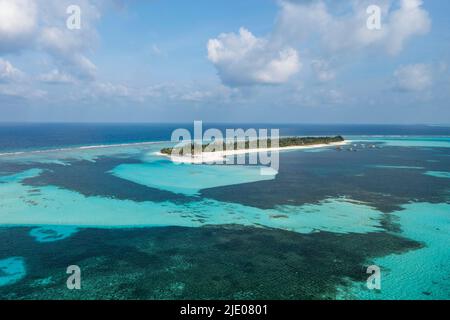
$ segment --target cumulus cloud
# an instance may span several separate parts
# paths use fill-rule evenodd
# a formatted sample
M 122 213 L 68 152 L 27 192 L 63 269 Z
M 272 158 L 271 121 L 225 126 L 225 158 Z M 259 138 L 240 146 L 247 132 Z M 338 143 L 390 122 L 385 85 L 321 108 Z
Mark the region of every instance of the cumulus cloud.
M 43 90 L 34 88 L 21 78 L 20 81 L 3 81 L 1 75 L 0 76 L 0 96 L 4 96 L 17 98 L 24 99 L 39 99 L 43 98 L 47 96 L 47 92 Z M 2 73 L 0 65 L 0 74 Z
M 16 68 L 8 61 L 1 58 L 0 59 L 0 83 L 7 83 L 14 82 L 22 80 L 24 76 L 23 72 Z
M 431 66 L 424 64 L 415 64 L 409 65 L 402 66 L 397 69 L 394 74 L 396 81 L 396 87 L 401 90 L 406 91 L 422 91 L 431 87 L 433 80 Z
M 387 30 L 388 34 L 387 39 L 387 50 L 392 54 L 396 54 L 401 51 L 408 40 L 414 36 L 421 35 L 428 33 L 431 27 L 431 20 L 429 17 L 428 12 L 423 9 L 421 0 L 402 0 L 400 9 L 393 11 L 389 18 L 389 22 L 387 26 Z
M 39 80 L 46 83 L 55 84 L 64 84 L 75 83 L 76 81 L 71 75 L 64 73 L 57 69 L 55 69 L 47 73 L 43 74 L 38 77 L 38 81 Z
M 421 0 L 401 0 L 399 8 L 395 7 L 393 0 L 381 0 L 375 1 L 381 10 L 382 17 L 381 30 L 369 30 L 366 23 L 368 16 L 366 10 L 369 5 L 373 4 L 373 0 L 362 0 L 352 1 L 352 7 L 348 14 L 333 14 L 328 3 L 324 1 L 295 1 L 281 0 L 280 5 L 280 10 L 274 35 L 279 42 L 304 41 L 312 37 L 318 37 L 322 47 L 333 52 L 339 51 L 358 50 L 369 48 L 379 48 L 392 55 L 396 55 L 402 51 L 406 43 L 413 37 L 428 33 L 431 27 L 431 20 L 427 11 L 423 9 Z
M 40 48 L 52 56 L 58 68 L 81 80 L 92 79 L 96 76 L 96 65 L 87 57 L 93 50 L 98 37 L 95 25 L 101 16 L 100 11 L 104 6 L 102 1 L 84 0 L 40 0 L 40 8 L 45 9 L 45 12 L 41 11 L 42 21 L 43 21 L 38 38 Z M 78 5 L 81 10 L 81 29 L 70 30 L 66 26 L 66 20 L 68 17 L 66 10 L 71 5 Z
M 115 84 L 108 82 L 104 82 L 106 83 L 99 82 L 101 83 L 95 83 L 94 88 L 96 95 L 105 96 L 126 97 L 136 96 L 133 89 L 125 85 L 121 84 Z
M 39 39 L 41 48 L 53 56 L 57 65 L 81 79 L 91 79 L 95 77 L 96 71 L 96 66 L 87 58 L 83 52 L 86 50 L 85 45 L 85 40 L 81 37 L 74 36 L 67 34 L 70 30 L 65 30 L 52 27 L 48 27 L 43 29 Z
M 32 99 L 34 100 L 44 98 L 47 94 L 47 92 L 39 89 L 37 89 L 30 85 L 30 78 L 23 72 L 14 66 L 10 61 L 0 58 L 0 96 L 11 97 L 15 99 Z
M 300 70 L 299 51 L 307 51 L 308 55 L 302 55 L 302 62 L 309 64 L 317 79 L 323 83 L 335 78 L 336 74 L 327 61 L 316 57 L 325 55 L 351 53 L 381 51 L 393 56 L 399 54 L 413 37 L 426 34 L 431 29 L 431 20 L 427 11 L 423 9 L 421 0 L 401 0 L 398 6 L 391 0 L 376 0 L 375 4 L 380 7 L 382 16 L 381 30 L 370 30 L 367 26 L 368 15 L 367 10 L 368 6 L 374 4 L 374 0 L 356 0 L 345 4 L 322 0 L 278 0 L 279 10 L 274 28 L 266 37 L 258 38 L 245 28 L 241 28 L 239 33 L 224 33 L 208 41 L 208 58 L 214 64 L 223 83 L 232 86 L 255 84 L 280 84 L 285 83 Z
M 92 0 L 0 0 L 0 53 L 16 53 L 22 51 L 43 51 L 53 58 L 54 64 L 63 71 L 81 79 L 91 79 L 95 76 L 96 68 L 93 62 L 89 59 L 88 55 L 96 41 L 95 23 L 100 17 L 99 9 L 94 5 Z M 81 30 L 69 30 L 66 26 L 66 20 L 68 16 L 66 10 L 69 5 L 77 5 L 81 7 L 82 26 Z
M 32 40 L 37 24 L 37 10 L 35 1 L 31 0 L 0 0 L 0 52 L 14 52 L 28 46 Z
M 238 34 L 232 33 L 224 33 L 215 38 L 208 41 L 207 47 L 209 60 L 214 64 L 217 69 L 219 75 L 224 83 L 231 86 L 261 84 L 279 84 L 287 82 L 289 78 L 298 72 L 301 66 L 299 59 L 298 52 L 294 49 L 287 46 L 281 47 L 275 46 L 267 39 L 255 37 L 251 32 L 244 28 L 241 28 Z

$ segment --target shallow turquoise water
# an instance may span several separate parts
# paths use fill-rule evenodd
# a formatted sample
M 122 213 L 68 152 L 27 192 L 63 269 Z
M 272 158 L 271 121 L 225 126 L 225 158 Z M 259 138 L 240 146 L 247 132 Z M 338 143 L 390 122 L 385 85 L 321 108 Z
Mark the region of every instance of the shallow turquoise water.
M 0 286 L 5 286 L 16 282 L 25 277 L 26 273 L 26 269 L 24 259 L 21 257 L 9 257 L 11 258 L 1 259 L 0 262 Z
M 434 177 L 443 178 L 450 178 L 450 172 L 436 171 L 428 171 L 424 174 L 429 175 Z
M 363 299 L 450 299 L 450 252 L 449 248 L 450 240 L 450 204 L 413 203 L 404 206 L 404 210 L 394 213 L 400 220 L 399 222 L 402 228 L 402 234 L 407 237 L 422 242 L 426 247 L 401 254 L 396 254 L 376 259 L 372 263 L 381 267 L 381 290 L 368 290 L 364 283 L 356 285 L 353 291 L 345 297 Z
M 2 178 L 10 182 L 6 184 L 0 184 L 0 195 L 2 199 L 0 217 L 3 225 L 18 226 L 22 225 L 31 226 L 60 226 L 87 227 L 137 227 L 176 226 L 197 227 L 209 224 L 235 224 L 272 227 L 298 232 L 307 233 L 319 230 L 341 233 L 347 233 L 351 232 L 362 233 L 380 230 L 380 219 L 381 213 L 365 205 L 349 202 L 344 199 L 330 199 L 317 205 L 291 206 L 281 206 L 274 209 L 263 210 L 234 203 L 228 203 L 207 199 L 181 204 L 177 204 L 170 202 L 147 202 L 137 203 L 133 201 L 121 200 L 99 197 L 86 197 L 76 192 L 49 186 L 41 187 L 39 194 L 30 195 L 31 187 L 20 184 L 23 178 L 39 174 L 39 170 L 30 170 L 26 172 Z M 35 230 L 32 235 L 38 239 L 42 238 Z M 74 231 L 69 228 L 69 235 Z
M 392 166 L 386 165 L 375 165 L 377 166 L 372 166 L 376 168 L 387 169 L 415 169 L 419 170 L 424 169 L 424 167 L 406 166 L 396 166 L 390 165 Z
M 95 162 L 99 157 L 112 156 L 116 156 L 120 155 L 125 157 L 135 155 L 141 156 L 148 161 L 154 161 L 158 159 L 152 155 L 153 153 L 173 144 L 166 142 L 152 142 L 150 143 L 124 144 L 120 145 L 89 146 L 83 147 L 72 147 L 56 149 L 30 151 L 16 152 L 10 152 L 0 153 L 0 161 L 7 161 L 17 163 L 30 163 L 53 164 L 67 164 L 71 161 L 76 160 L 81 160 Z M 145 150 L 145 154 L 141 153 Z
M 187 195 L 197 195 L 201 189 L 260 181 L 274 179 L 276 175 L 260 175 L 260 166 L 216 165 L 175 164 L 168 160 L 161 160 L 148 163 L 140 164 L 125 164 L 117 167 L 111 172 L 116 176 L 143 185 L 177 193 L 181 193 Z
M 377 143 L 375 142 L 380 142 L 387 146 L 404 147 L 418 147 L 441 148 L 450 148 L 450 137 L 353 137 L 359 141 Z
M 30 230 L 29 235 L 34 238 L 38 242 L 44 243 L 57 241 L 65 239 L 71 236 L 78 231 L 78 227 L 68 226 L 44 226 L 42 227 L 32 228 L 34 229 Z

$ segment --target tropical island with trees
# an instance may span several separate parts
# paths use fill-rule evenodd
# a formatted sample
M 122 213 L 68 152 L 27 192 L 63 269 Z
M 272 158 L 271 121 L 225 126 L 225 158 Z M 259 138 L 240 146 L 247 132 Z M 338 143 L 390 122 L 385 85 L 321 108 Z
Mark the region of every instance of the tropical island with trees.
M 252 151 L 276 149 L 278 150 L 295 148 L 310 147 L 333 145 L 339 145 L 345 143 L 345 139 L 340 135 L 331 137 L 330 136 L 318 137 L 283 137 L 276 139 L 266 139 L 250 140 L 248 139 L 240 141 L 215 141 L 205 144 L 192 143 L 182 146 L 164 148 L 160 150 L 160 154 L 168 156 L 174 155 L 181 156 L 192 156 L 199 155 L 204 152 L 208 153 L 228 151 Z

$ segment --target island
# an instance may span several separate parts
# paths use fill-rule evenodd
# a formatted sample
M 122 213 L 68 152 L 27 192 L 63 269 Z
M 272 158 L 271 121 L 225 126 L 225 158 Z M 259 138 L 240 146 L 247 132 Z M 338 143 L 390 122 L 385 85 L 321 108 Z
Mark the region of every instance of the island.
M 157 154 L 162 156 L 166 156 L 177 162 L 181 162 L 200 163 L 206 161 L 214 161 L 229 156 L 250 153 L 252 153 L 289 150 L 325 147 L 333 146 L 340 147 L 348 142 L 340 135 L 335 136 L 311 137 L 280 137 L 274 144 L 272 139 L 266 139 L 234 141 L 229 142 L 225 141 L 217 141 L 205 144 L 191 143 L 188 145 L 165 148 L 161 149 Z

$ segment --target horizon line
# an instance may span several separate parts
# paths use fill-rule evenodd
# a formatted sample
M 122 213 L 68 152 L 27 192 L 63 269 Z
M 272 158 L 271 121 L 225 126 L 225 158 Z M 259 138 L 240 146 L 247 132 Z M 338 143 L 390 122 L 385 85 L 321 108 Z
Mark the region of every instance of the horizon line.
M 321 123 L 317 122 L 274 122 L 258 121 L 254 122 L 240 121 L 210 121 L 195 120 L 191 121 L 173 121 L 151 122 L 141 121 L 143 122 L 125 121 L 0 121 L 0 125 L 9 124 L 80 124 L 121 125 L 158 125 L 189 124 L 195 121 L 201 121 L 206 124 L 249 124 L 294 125 L 367 125 L 369 126 L 374 125 L 397 126 L 427 126 L 446 127 L 450 127 L 450 123 L 374 123 L 362 123 L 355 122 L 351 123 L 343 122 L 325 122 Z

